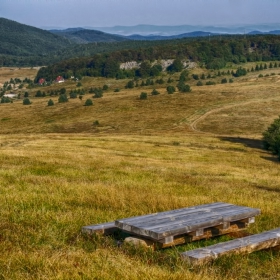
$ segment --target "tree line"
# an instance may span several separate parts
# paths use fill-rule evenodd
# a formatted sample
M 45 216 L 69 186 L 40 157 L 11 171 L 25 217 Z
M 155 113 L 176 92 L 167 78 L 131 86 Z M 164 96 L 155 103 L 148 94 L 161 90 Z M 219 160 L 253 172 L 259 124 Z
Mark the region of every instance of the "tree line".
M 49 81 L 54 80 L 56 76 L 60 75 L 67 79 L 72 76 L 79 77 L 85 76 L 102 77 L 113 77 L 117 78 L 155 76 L 159 74 L 162 70 L 159 65 L 153 66 L 150 62 L 163 59 L 177 59 L 176 63 L 184 59 L 189 59 L 199 63 L 209 69 L 221 69 L 229 62 L 237 64 L 248 62 L 280 60 L 280 36 L 250 36 L 245 39 L 239 36 L 215 38 L 210 41 L 205 39 L 195 40 L 172 40 L 166 43 L 145 48 L 135 49 L 120 50 L 107 53 L 96 54 L 90 57 L 81 57 L 64 60 L 46 67 L 41 68 L 36 78 L 35 83 L 42 77 Z M 119 64 L 131 61 L 136 61 L 141 63 L 140 69 L 128 70 L 121 70 Z M 170 71 L 177 71 L 177 67 L 173 62 L 174 69 L 170 69 Z

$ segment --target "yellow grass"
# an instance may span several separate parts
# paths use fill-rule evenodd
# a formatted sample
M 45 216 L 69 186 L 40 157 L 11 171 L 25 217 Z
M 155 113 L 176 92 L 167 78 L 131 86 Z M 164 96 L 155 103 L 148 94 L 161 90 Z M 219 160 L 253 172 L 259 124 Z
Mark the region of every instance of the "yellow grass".
M 280 112 L 280 75 L 258 78 L 256 72 L 239 79 L 232 84 L 198 87 L 192 86 L 192 93 L 167 95 L 164 88 L 159 88 L 161 94 L 157 96 L 149 95 L 147 100 L 138 100 L 142 91 L 152 92 L 144 88 L 128 90 L 123 89 L 125 81 L 90 79 L 82 81 L 84 86 L 104 84 L 109 81 L 111 86 L 102 99 L 94 99 L 94 106 L 83 107 L 85 99 L 92 95 L 85 95 L 83 101 L 75 99 L 63 104 L 57 104 L 57 97 L 53 97 L 56 105 L 47 108 L 48 98 L 31 98 L 32 106 L 22 106 L 22 100 L 0 105 L 0 201 L 1 209 L 0 232 L 0 279 L 276 279 L 280 278 L 280 254 L 273 251 L 259 252 L 249 255 L 223 258 L 201 268 L 193 268 L 179 259 L 178 252 L 218 242 L 227 238 L 198 242 L 156 252 L 146 252 L 142 250 L 117 246 L 113 239 L 97 236 L 87 237 L 80 234 L 81 226 L 110 221 L 120 218 L 219 201 L 260 208 L 262 213 L 250 228 L 250 232 L 255 233 L 280 226 L 279 204 L 280 180 L 279 161 L 261 148 L 261 133 Z M 119 93 L 112 92 L 115 87 L 123 88 Z M 94 125 L 95 120 L 99 121 L 100 125 Z

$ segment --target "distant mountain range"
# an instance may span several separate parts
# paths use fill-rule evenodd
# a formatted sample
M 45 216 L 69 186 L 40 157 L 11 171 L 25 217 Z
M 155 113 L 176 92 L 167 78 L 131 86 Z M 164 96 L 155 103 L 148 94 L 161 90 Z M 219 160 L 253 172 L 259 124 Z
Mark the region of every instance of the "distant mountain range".
M 273 24 L 253 24 L 249 25 L 229 26 L 209 26 L 189 25 L 167 26 L 147 25 L 125 26 L 103 27 L 83 27 L 89 29 L 99 30 L 108 33 L 121 35 L 126 36 L 136 34 L 144 36 L 151 35 L 167 36 L 171 36 L 193 32 L 197 32 L 198 31 L 214 33 L 225 34 L 240 34 L 249 33 L 257 30 L 261 32 L 268 32 L 272 30 L 280 30 L 280 23 Z
M 168 40 L 185 38 L 214 36 L 233 35 L 229 33 L 217 33 L 202 31 L 196 31 L 190 32 L 174 35 L 167 36 L 150 34 L 146 35 L 134 34 L 126 36 L 122 35 L 111 34 L 100 31 L 81 28 L 71 28 L 63 30 L 48 30 L 57 35 L 59 35 L 75 43 L 80 44 L 84 44 L 96 42 L 118 42 L 131 40 L 142 41 Z M 280 30 L 276 30 L 267 32 L 257 31 L 256 30 L 245 34 L 252 35 L 259 35 L 263 34 L 272 35 L 280 35 Z

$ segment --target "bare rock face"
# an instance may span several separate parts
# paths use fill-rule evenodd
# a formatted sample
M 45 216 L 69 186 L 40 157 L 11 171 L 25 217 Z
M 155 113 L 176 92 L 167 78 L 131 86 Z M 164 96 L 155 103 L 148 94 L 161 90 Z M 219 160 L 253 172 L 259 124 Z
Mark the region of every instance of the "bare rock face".
M 135 61 L 129 61 L 131 62 L 126 62 L 121 64 L 120 67 L 121 70 L 126 70 L 139 69 L 141 64 Z M 162 66 L 163 71 L 167 71 L 166 70 L 174 61 L 174 59 L 161 59 L 163 60 L 159 60 L 155 61 L 151 64 L 152 66 L 158 64 Z M 185 69 L 189 69 L 196 68 L 197 66 L 197 64 L 188 60 L 182 60 L 183 66 Z
M 141 63 L 137 63 L 136 61 L 129 61 L 131 62 L 126 62 L 121 64 L 120 67 L 121 70 L 126 70 L 137 69 L 139 68 Z

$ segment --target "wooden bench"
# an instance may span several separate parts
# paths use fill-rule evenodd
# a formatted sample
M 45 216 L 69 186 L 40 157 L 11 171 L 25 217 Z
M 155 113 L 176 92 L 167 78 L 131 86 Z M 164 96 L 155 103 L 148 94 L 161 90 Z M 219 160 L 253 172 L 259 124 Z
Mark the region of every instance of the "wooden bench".
M 82 232 L 89 233 L 95 233 L 108 234 L 118 230 L 128 233 L 133 237 L 126 241 L 138 241 L 142 244 L 146 243 L 148 247 L 160 248 L 164 248 L 193 241 L 238 231 L 245 229 L 251 223 L 255 222 L 255 216 L 260 214 L 260 210 L 252 208 L 220 202 L 207 204 L 185 208 L 146 215 L 116 220 L 116 221 L 103 224 L 87 226 L 82 228 Z
M 181 253 L 181 257 L 186 260 L 192 264 L 202 264 L 208 262 L 217 258 L 224 255 L 244 253 L 249 253 L 269 248 L 276 247 L 280 248 L 280 228 L 276 228 L 276 229 L 253 235 L 242 238 L 240 238 L 226 242 L 220 243 L 218 244 Z

